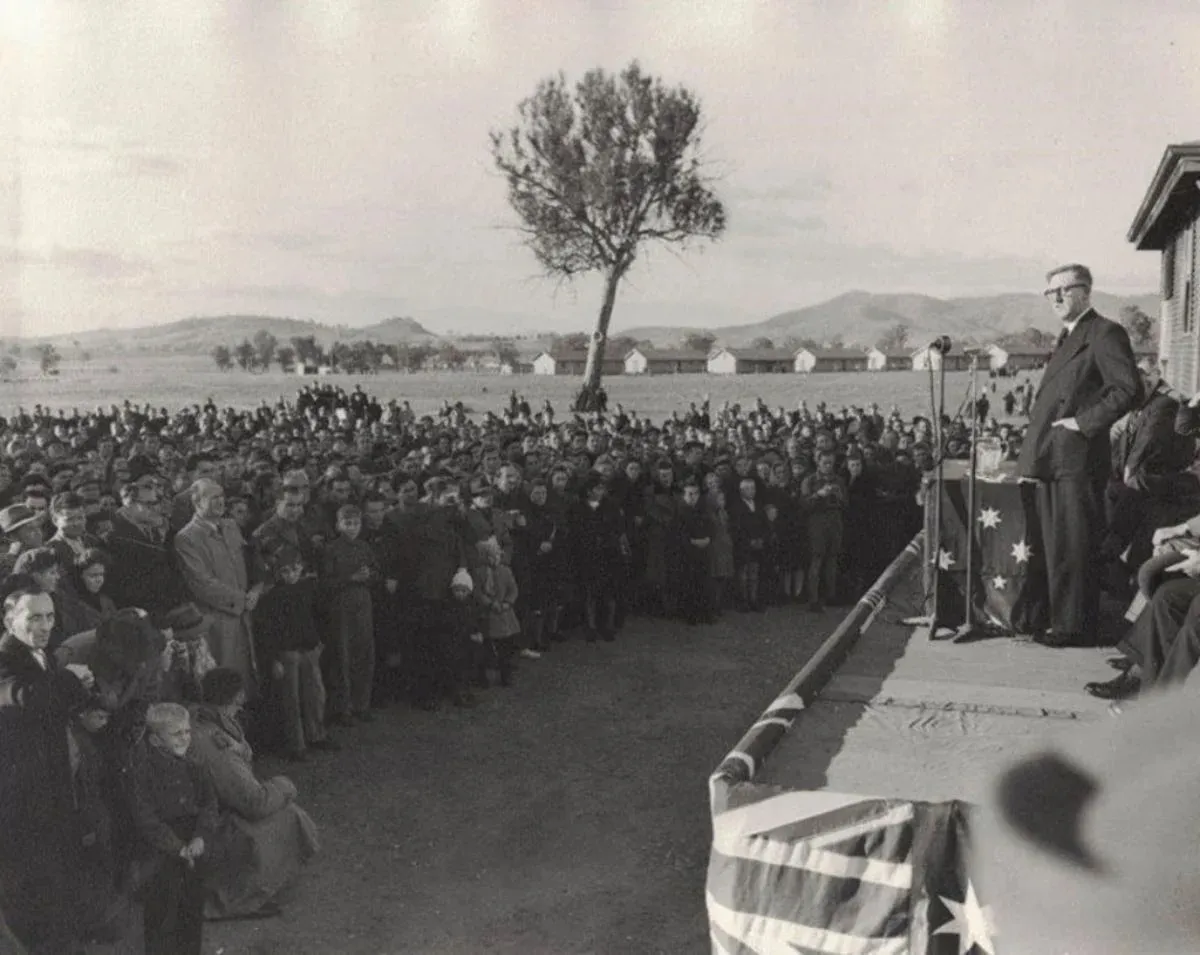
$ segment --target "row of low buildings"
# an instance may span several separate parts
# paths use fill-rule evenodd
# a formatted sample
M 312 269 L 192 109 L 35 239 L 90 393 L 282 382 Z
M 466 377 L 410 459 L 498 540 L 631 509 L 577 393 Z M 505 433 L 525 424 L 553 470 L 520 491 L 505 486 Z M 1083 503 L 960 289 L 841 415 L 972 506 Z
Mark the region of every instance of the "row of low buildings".
M 800 373 L 939 370 L 944 359 L 946 371 L 970 369 L 971 355 L 960 351 L 943 356 L 939 351 L 926 346 L 913 350 L 886 352 L 877 348 L 866 349 L 832 348 L 766 349 L 719 347 L 708 353 L 699 351 L 634 348 L 623 357 L 605 356 L 602 371 L 604 375 L 653 375 L 694 373 L 727 374 Z M 1010 373 L 1038 369 L 1047 359 L 1048 349 L 1019 348 L 990 344 L 979 350 L 979 368 Z M 588 352 L 580 351 L 542 351 L 533 361 L 533 373 L 541 375 L 583 375 Z M 1154 354 L 1152 350 L 1140 354 Z

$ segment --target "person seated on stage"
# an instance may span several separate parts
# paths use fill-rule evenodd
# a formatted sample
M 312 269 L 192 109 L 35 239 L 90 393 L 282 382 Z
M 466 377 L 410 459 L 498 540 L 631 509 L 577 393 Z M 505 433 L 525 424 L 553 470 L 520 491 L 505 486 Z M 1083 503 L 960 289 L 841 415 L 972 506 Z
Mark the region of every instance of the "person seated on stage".
M 1086 683 L 1087 693 L 1103 699 L 1120 700 L 1130 698 L 1151 687 L 1160 687 L 1183 683 L 1200 660 L 1200 542 L 1184 536 L 1194 529 L 1200 530 L 1199 516 L 1191 521 L 1155 532 L 1154 544 L 1161 551 L 1144 564 L 1139 574 L 1139 582 L 1148 592 L 1148 601 L 1138 616 L 1130 634 L 1116 646 L 1122 655 L 1111 662 L 1121 672 L 1111 681 Z M 1198 545 L 1194 549 L 1185 546 L 1193 541 Z
M 1124 590 L 1128 585 L 1132 567 L 1138 567 L 1148 554 L 1145 539 L 1130 555 L 1130 563 L 1123 562 L 1122 556 L 1135 541 L 1140 528 L 1144 527 L 1154 505 L 1176 501 L 1200 490 L 1196 477 L 1187 470 L 1195 451 L 1194 438 L 1177 433 L 1176 421 L 1180 403 L 1169 393 L 1156 360 L 1143 360 L 1138 366 L 1143 381 L 1145 399 L 1131 411 L 1123 429 L 1113 442 L 1111 462 L 1112 466 L 1104 497 L 1107 532 L 1101 546 L 1100 557 L 1109 567 L 1109 583 L 1114 590 Z

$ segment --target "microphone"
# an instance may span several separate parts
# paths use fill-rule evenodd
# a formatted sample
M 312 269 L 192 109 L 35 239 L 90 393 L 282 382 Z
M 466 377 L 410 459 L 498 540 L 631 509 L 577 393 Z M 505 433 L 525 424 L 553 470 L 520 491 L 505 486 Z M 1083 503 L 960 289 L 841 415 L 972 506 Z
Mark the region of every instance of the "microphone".
M 937 337 L 930 343 L 929 348 L 931 351 L 935 351 L 943 355 L 948 354 L 952 349 L 952 343 L 950 337 L 945 335 Z

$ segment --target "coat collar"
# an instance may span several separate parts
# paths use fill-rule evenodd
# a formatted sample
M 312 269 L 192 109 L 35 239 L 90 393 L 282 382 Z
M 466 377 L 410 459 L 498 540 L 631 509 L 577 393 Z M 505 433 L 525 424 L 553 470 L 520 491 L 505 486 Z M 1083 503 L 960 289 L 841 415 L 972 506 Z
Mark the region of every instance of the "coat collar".
M 0 638 L 0 655 L 18 657 L 26 661 L 30 667 L 42 668 L 34 658 L 30 647 L 6 631 Z M 48 651 L 44 651 L 48 670 L 54 666 L 53 656 Z
M 1042 391 L 1047 383 L 1085 344 L 1089 329 L 1097 315 L 1093 308 L 1089 307 L 1077 320 L 1074 327 L 1060 345 L 1056 348 L 1046 366 L 1039 384 L 1038 393 Z

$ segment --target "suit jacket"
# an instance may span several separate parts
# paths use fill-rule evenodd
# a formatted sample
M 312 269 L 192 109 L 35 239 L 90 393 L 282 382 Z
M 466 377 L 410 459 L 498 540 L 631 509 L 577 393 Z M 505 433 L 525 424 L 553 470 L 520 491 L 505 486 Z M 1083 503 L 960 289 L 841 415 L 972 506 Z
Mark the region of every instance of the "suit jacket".
M 88 700 L 88 692 L 74 674 L 58 666 L 52 654 L 47 654 L 47 669 L 42 669 L 26 645 L 7 633 L 0 637 L 0 855 L 15 851 L 17 846 L 36 846 L 71 817 L 73 800 L 66 727 L 71 714 Z
M 64 572 L 64 583 L 70 580 L 69 572 L 74 565 L 76 557 L 76 551 L 58 533 L 44 544 L 54 550 L 60 566 Z M 79 540 L 85 549 L 102 548 L 102 542 L 93 535 L 84 533 Z
M 117 607 L 139 607 L 150 613 L 157 625 L 161 625 L 162 616 L 189 599 L 171 550 L 165 543 L 153 540 L 133 522 L 118 513 L 113 520 L 113 531 L 107 542 L 107 549 L 114 558 L 109 568 L 106 589 Z
M 1018 461 L 1019 475 L 1046 480 L 1081 478 L 1104 481 L 1111 466 L 1110 428 L 1141 399 L 1142 385 L 1126 329 L 1089 309 L 1051 356 L 1043 372 Z M 1053 426 L 1054 420 L 1075 417 L 1079 431 Z

